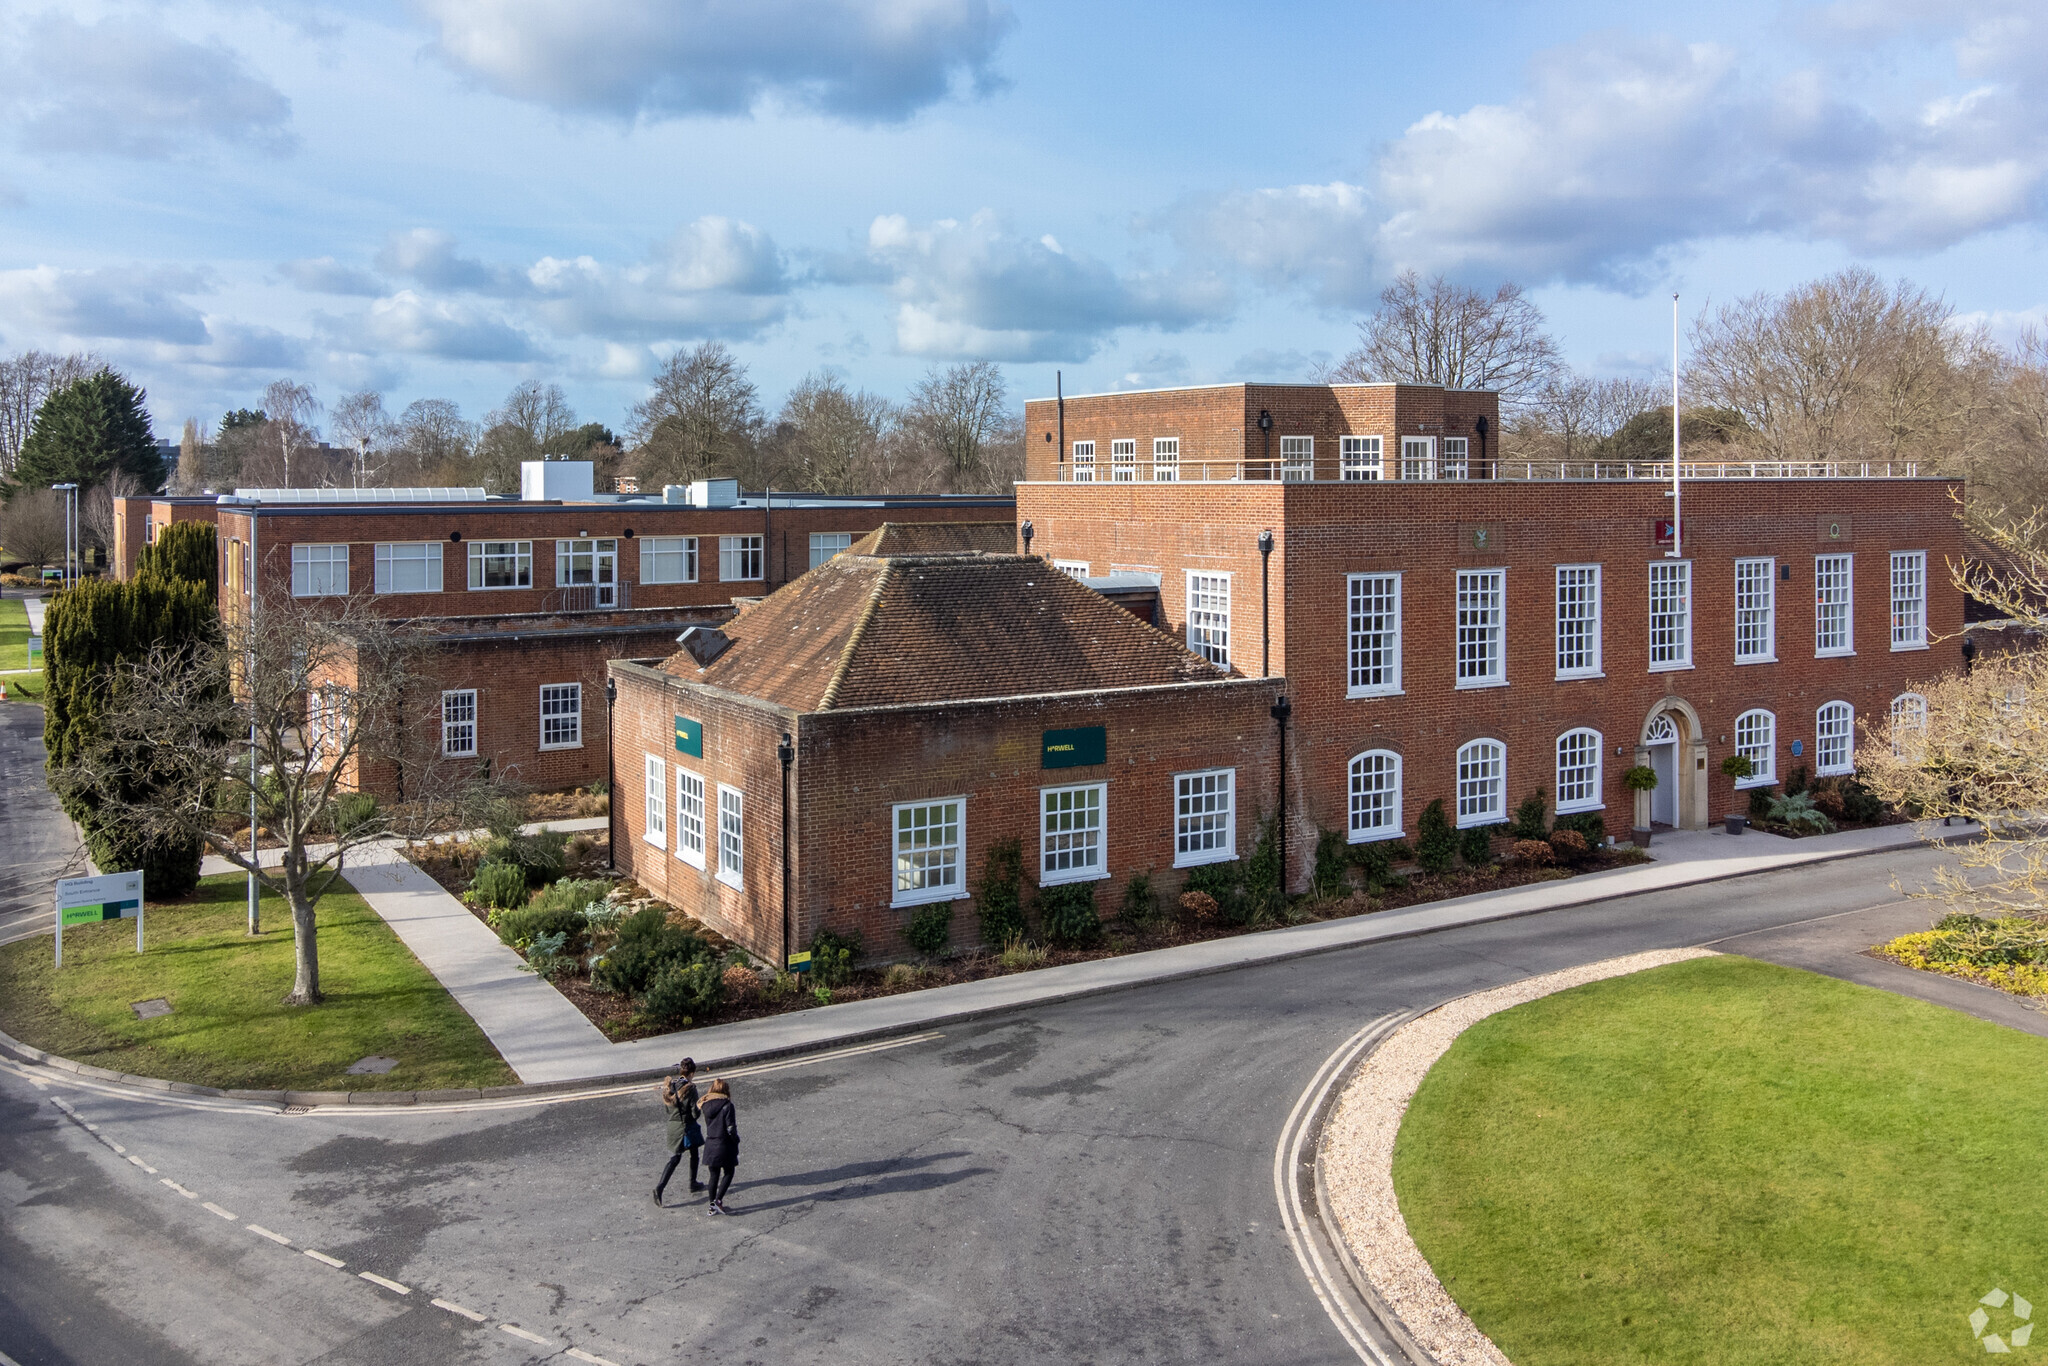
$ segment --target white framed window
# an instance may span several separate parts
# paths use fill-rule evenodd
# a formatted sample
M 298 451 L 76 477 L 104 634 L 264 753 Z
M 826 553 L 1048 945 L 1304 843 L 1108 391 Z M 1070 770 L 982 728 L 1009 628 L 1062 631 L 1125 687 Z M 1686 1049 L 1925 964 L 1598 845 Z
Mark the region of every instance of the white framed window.
M 1435 438 L 1406 436 L 1401 438 L 1401 479 L 1406 480 L 1430 480 L 1436 478 L 1436 457 Z
M 809 534 L 809 568 L 815 569 L 850 548 L 853 538 L 850 532 L 814 532 Z
M 1555 570 L 1556 600 L 1556 678 L 1563 679 L 1602 677 L 1601 565 L 1586 565 L 1558 565 Z
M 1153 438 L 1153 452 L 1152 479 L 1161 482 L 1178 482 L 1178 470 L 1180 438 Z
M 1496 686 L 1506 683 L 1504 657 L 1504 569 L 1458 571 L 1456 578 L 1457 688 Z
M 1692 668 L 1691 563 L 1686 561 L 1661 561 L 1649 565 L 1649 669 L 1653 672 Z
M 1072 444 L 1072 459 L 1071 482 L 1093 482 L 1095 477 L 1094 469 L 1095 459 L 1095 441 L 1077 441 Z
M 375 543 L 373 579 L 374 591 L 379 594 L 441 592 L 443 584 L 443 562 L 442 545 L 438 542 Z
M 1105 828 L 1106 785 L 1101 783 L 1041 789 L 1041 885 L 1051 885 L 1106 877 Z
M 1236 857 L 1235 840 L 1234 767 L 1175 775 L 1175 868 L 1230 860 Z
M 1776 564 L 1773 558 L 1743 558 L 1735 560 L 1735 663 L 1775 662 L 1775 598 Z
M 1852 773 L 1854 769 L 1854 713 L 1852 704 L 1838 700 L 1823 704 L 1816 712 L 1815 764 L 1818 777 Z
M 1401 576 L 1397 573 L 1348 575 L 1349 663 L 1347 697 L 1393 695 L 1401 693 Z
M 955 899 L 965 894 L 964 871 L 964 796 L 893 805 L 894 873 L 892 906 L 908 906 Z
M 1314 442 L 1313 436 L 1283 436 L 1280 442 L 1284 481 L 1306 482 L 1313 480 Z
M 558 587 L 583 586 L 613 582 L 617 543 L 615 539 L 556 540 L 556 583 Z
M 1091 567 L 1090 562 L 1075 560 L 1054 559 L 1052 563 L 1056 569 L 1073 577 L 1080 578 L 1090 577 Z
M 1348 842 L 1358 843 L 1396 838 L 1402 835 L 1402 760 L 1400 754 L 1385 750 L 1371 750 L 1352 757 L 1348 766 L 1349 806 Z
M 306 701 L 306 716 L 305 739 L 307 751 L 317 762 L 331 755 L 338 756 L 351 742 L 349 731 L 352 720 L 352 695 L 346 687 L 329 684 L 309 690 Z
M 1560 814 L 1604 808 L 1603 767 L 1604 739 L 1598 731 L 1581 728 L 1565 732 L 1557 739 L 1555 810 Z
M 1136 460 L 1137 444 L 1135 439 L 1116 439 L 1111 441 L 1111 482 L 1136 482 Z
M 1845 553 L 1815 556 L 1815 657 L 1853 655 L 1853 555 Z
M 696 582 L 698 577 L 698 538 L 688 537 L 640 537 L 640 581 L 644 584 L 676 584 Z
M 667 833 L 666 816 L 667 775 L 665 761 L 656 755 L 649 754 L 645 756 L 644 822 L 643 840 L 661 848 L 666 848 Z
M 1383 445 L 1380 435 L 1366 436 L 1345 436 L 1340 438 L 1340 478 L 1345 481 L 1379 481 L 1382 477 Z
M 349 593 L 348 544 L 293 544 L 292 549 L 292 596 L 297 597 L 345 596 Z
M 1469 478 L 1469 437 L 1444 437 L 1442 441 L 1442 454 L 1440 464 L 1440 477 L 1447 480 L 1464 480 Z
M 675 816 L 677 857 L 686 864 L 701 870 L 705 867 L 706 837 L 705 780 L 701 776 L 679 765 L 675 769 L 676 787 Z
M 153 516 L 145 514 L 144 523 L 144 539 L 146 544 L 154 544 L 157 538 L 157 524 Z
M 718 865 L 715 876 L 718 880 L 736 888 L 742 887 L 744 874 L 743 825 L 743 797 L 740 790 L 721 783 L 717 785 L 718 805 Z
M 1505 747 L 1498 741 L 1482 739 L 1469 742 L 1456 752 L 1456 824 L 1458 828 L 1489 825 L 1505 821 Z
M 1891 728 L 1894 753 L 1901 755 L 1923 743 L 1928 724 L 1928 703 L 1924 695 L 1907 691 L 1893 698 L 1890 705 Z
M 1749 759 L 1752 769 L 1751 776 L 1737 781 L 1736 788 L 1767 786 L 1775 783 L 1775 715 L 1769 711 L 1758 709 L 1745 712 L 1736 718 L 1734 732 L 1735 752 Z
M 542 685 L 540 689 L 541 734 L 539 747 L 544 750 L 580 747 L 582 743 L 581 728 L 582 683 Z
M 442 694 L 442 754 L 449 757 L 473 757 L 478 753 L 477 710 L 477 691 L 471 690 L 446 690 Z
M 1189 647 L 1219 666 L 1228 667 L 1230 663 L 1230 632 L 1231 576 L 1227 573 L 1213 573 L 1189 570 L 1187 574 L 1187 633 Z
M 468 587 L 473 590 L 527 588 L 532 587 L 532 541 L 471 541 L 468 553 Z
M 726 582 L 763 580 L 763 535 L 745 536 L 720 536 L 720 579 Z
M 1890 559 L 1891 611 L 1891 647 L 1893 651 L 1928 649 L 1926 611 L 1926 555 L 1924 551 L 1892 552 Z

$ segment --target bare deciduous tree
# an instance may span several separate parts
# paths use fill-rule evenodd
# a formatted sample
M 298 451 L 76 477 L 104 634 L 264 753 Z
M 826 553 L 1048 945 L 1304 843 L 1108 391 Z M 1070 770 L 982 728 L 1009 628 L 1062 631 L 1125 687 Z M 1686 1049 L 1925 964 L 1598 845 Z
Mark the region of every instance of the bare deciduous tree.
M 198 494 L 206 484 L 208 453 L 211 441 L 205 424 L 196 418 L 187 418 L 184 424 L 181 436 L 178 461 L 171 485 L 172 492 L 188 496 Z
M 387 465 L 387 476 L 399 484 L 468 485 L 477 477 L 471 466 L 478 435 L 474 425 L 462 419 L 459 405 L 446 399 L 418 399 L 409 404 L 398 417 L 391 458 Z
M 981 361 L 931 369 L 913 388 L 900 417 L 902 432 L 935 456 L 946 488 L 960 492 L 1007 488 L 1010 482 L 1021 476 L 1022 422 L 1007 409 L 1007 385 L 1000 368 L 991 362 Z
M 110 550 L 114 546 L 115 526 L 120 500 L 153 492 L 129 471 L 116 467 L 102 480 L 84 491 L 80 496 L 78 519 L 82 543 L 97 545 Z
M 67 542 L 66 509 L 62 495 L 49 489 L 28 489 L 0 506 L 0 547 L 9 558 L 42 568 L 62 560 Z
M 33 428 L 36 411 L 51 392 L 99 371 L 107 364 L 94 353 L 56 354 L 31 350 L 0 360 L 0 476 L 11 472 L 22 445 Z
M 321 409 L 311 387 L 282 378 L 267 386 L 264 394 L 263 421 L 250 432 L 239 465 L 239 482 L 246 487 L 298 487 L 295 478 L 303 479 L 306 472 L 295 464 L 302 450 L 318 441 L 318 434 L 313 422 Z
M 749 461 L 763 421 L 757 394 L 744 365 L 723 343 L 706 342 L 671 355 L 654 378 L 652 393 L 632 410 L 636 448 L 631 463 L 643 489 L 657 489 L 666 483 L 684 483 L 717 475 L 738 476 L 740 466 Z
M 366 389 L 350 393 L 337 402 L 332 411 L 331 428 L 334 436 L 352 455 L 351 479 L 353 488 L 376 487 L 383 470 L 395 427 L 385 411 L 382 394 Z
M 499 493 L 518 491 L 520 463 L 556 453 L 555 445 L 576 426 L 576 416 L 559 385 L 528 381 L 515 386 L 502 406 L 486 416 L 484 429 L 476 448 L 476 464 L 486 488 Z
M 1545 330 L 1545 317 L 1514 283 L 1503 283 L 1490 296 L 1438 276 L 1425 283 L 1412 271 L 1405 271 L 1381 293 L 1379 308 L 1359 324 L 1360 345 L 1331 371 L 1332 381 L 1386 381 L 1439 385 L 1450 389 L 1495 391 L 1506 408 L 1515 408 L 1536 395 L 1559 367 L 1558 348 Z
M 1508 426 L 1503 453 L 1508 458 L 1574 461 L 1589 459 L 1596 444 L 1609 439 L 1640 414 L 1653 410 L 1668 394 L 1656 382 L 1632 377 L 1597 379 L 1561 368 L 1526 404 Z
M 827 373 L 807 375 L 785 399 L 770 435 L 782 476 L 796 488 L 823 493 L 851 493 L 875 488 L 877 452 L 891 424 L 894 412 L 887 400 L 863 391 L 851 392 L 841 380 Z

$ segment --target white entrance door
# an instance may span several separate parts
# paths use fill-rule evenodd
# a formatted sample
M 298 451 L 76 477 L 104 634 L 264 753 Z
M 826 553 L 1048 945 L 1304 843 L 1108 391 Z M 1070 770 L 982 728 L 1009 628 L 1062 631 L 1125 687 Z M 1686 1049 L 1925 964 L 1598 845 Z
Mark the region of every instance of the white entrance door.
M 617 605 L 616 576 L 617 540 L 600 540 L 595 543 L 594 568 L 594 599 L 596 607 L 613 607 Z
M 1659 781 L 1651 794 L 1651 817 L 1653 823 L 1676 827 L 1677 823 L 1678 785 L 1678 733 L 1676 725 L 1668 715 L 1659 715 L 1652 723 L 1645 737 L 1651 766 Z

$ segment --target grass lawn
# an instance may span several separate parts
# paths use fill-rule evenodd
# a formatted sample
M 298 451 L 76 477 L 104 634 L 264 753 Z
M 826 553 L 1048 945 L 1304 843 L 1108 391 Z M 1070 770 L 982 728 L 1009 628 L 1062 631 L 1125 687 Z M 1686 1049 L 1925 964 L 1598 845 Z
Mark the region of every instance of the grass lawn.
M 29 671 L 27 642 L 29 631 L 28 615 L 23 601 L 13 598 L 0 598 L 0 683 L 5 683 L 9 699 L 40 700 L 44 688 L 40 666 Z
M 1967 1316 L 1995 1286 L 2048 1308 L 2048 1040 L 1861 986 L 1735 956 L 1696 960 L 1568 991 L 1495 1015 L 1466 1032 L 1425 1080 L 1398 1138 L 1393 1172 L 1403 1211 L 1417 1242 L 1457 1301 L 1518 1366 L 1606 1363 L 1931 1363 L 1984 1358 Z M 2010 1308 L 1988 1310 L 1993 1334 L 2017 1326 Z
M 266 897 L 261 908 L 265 932 L 252 940 L 246 933 L 245 878 L 233 874 L 206 878 L 187 902 L 147 908 L 145 954 L 134 954 L 134 922 L 107 923 L 65 931 L 65 967 L 53 970 L 51 941 L 33 938 L 0 948 L 0 1030 L 50 1052 L 109 1069 L 226 1088 L 315 1090 L 448 1088 L 509 1084 L 517 1080 L 481 1031 L 377 915 L 356 894 L 339 886 L 318 904 L 324 1004 L 310 1008 L 280 1005 L 293 979 L 293 947 L 287 908 L 280 898 Z M 344 1069 L 371 1054 L 396 1057 L 400 1065 L 388 1074 L 348 1076 Z M 171 1015 L 137 1019 L 130 1005 L 160 996 L 171 1002 Z

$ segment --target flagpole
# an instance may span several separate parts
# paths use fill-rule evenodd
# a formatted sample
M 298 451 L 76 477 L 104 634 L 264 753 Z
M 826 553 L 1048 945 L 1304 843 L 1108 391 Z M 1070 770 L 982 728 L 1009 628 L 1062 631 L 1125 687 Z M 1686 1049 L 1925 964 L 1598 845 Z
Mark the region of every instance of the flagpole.
M 1678 559 L 1683 557 L 1682 532 L 1682 489 L 1680 473 L 1681 452 L 1679 394 L 1679 294 L 1674 293 L 1672 316 L 1672 364 L 1673 462 L 1671 496 L 1673 500 L 1673 547 L 1666 557 Z

